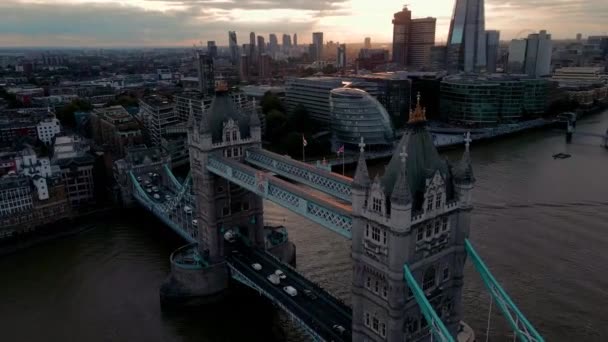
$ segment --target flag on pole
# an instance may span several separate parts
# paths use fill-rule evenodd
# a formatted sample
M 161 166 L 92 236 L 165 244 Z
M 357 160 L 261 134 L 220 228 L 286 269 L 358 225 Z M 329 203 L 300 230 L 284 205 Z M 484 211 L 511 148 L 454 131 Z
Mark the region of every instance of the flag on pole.
M 302 137 L 302 143 L 305 148 L 307 145 L 307 141 L 304 136 L 303 134 Z
M 345 151 L 345 146 L 343 145 L 336 151 L 339 156 L 342 152 L 343 155 Z

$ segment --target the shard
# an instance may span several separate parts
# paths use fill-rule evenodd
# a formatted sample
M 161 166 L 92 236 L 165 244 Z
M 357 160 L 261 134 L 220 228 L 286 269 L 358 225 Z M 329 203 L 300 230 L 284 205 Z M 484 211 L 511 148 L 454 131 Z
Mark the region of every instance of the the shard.
M 486 63 L 485 17 L 484 12 L 484 0 L 456 0 L 450 26 L 447 48 L 447 65 L 448 71 L 453 72 L 463 71 L 466 72 L 477 72 L 485 69 Z

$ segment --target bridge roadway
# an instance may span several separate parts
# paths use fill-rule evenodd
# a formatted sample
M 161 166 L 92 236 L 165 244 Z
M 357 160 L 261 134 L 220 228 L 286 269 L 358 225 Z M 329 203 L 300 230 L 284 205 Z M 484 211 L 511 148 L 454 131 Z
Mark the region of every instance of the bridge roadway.
M 294 315 L 312 329 L 322 338 L 327 341 L 351 341 L 352 337 L 351 329 L 352 313 L 351 309 L 321 288 L 290 267 L 264 251 L 253 249 L 240 242 L 228 243 L 227 262 L 261 289 L 272 296 L 274 301 L 278 301 Z M 276 270 L 282 270 L 287 277 L 281 281 L 279 285 L 272 284 L 267 277 Z M 297 291 L 297 296 L 291 296 L 282 289 L 286 286 L 293 286 Z M 342 333 L 332 327 L 338 325 L 347 329 Z M 251 266 L 255 263 L 261 264 L 262 269 L 258 271 Z M 310 292 L 306 294 L 305 290 Z

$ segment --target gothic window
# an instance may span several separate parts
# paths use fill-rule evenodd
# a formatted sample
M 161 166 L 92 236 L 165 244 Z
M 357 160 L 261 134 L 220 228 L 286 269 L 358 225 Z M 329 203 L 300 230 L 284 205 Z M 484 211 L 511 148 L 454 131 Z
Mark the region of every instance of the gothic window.
M 434 223 L 434 234 L 437 235 L 439 233 L 441 221 L 440 220 L 436 220 Z
M 382 297 L 386 299 L 388 296 L 387 286 L 386 281 L 383 286 L 382 295 Z
M 373 198 L 372 209 L 374 211 L 380 213 L 382 212 L 382 200 L 379 198 Z
M 380 323 L 377 317 L 374 316 L 372 319 L 372 330 L 377 331 L 379 331 L 379 323 Z
M 448 227 L 448 217 L 443 217 L 442 220 L 442 231 L 446 231 Z
M 386 230 L 382 230 L 382 241 L 383 245 L 386 245 L 387 243 L 387 234 Z
M 368 223 L 366 226 L 365 233 L 365 237 L 369 238 L 370 234 L 370 226 Z
M 425 233 L 426 238 L 430 238 L 432 234 L 432 228 L 431 224 L 427 224 L 426 227 L 426 235 Z
M 230 133 L 231 132 L 227 131 L 225 133 L 225 140 L 226 142 L 230 142 Z
M 381 323 L 380 326 L 380 334 L 382 337 L 386 337 L 386 325 L 385 323 Z
M 417 230 L 417 241 L 419 241 L 423 239 L 424 235 L 424 229 L 423 227 L 419 227 Z
M 366 281 L 366 287 L 367 289 L 371 289 L 371 276 L 367 276 Z
M 232 133 L 232 140 L 235 141 L 237 140 L 237 134 L 236 130 L 233 130 Z
M 370 327 L 370 314 L 367 312 L 365 312 L 365 325 L 368 327 Z
M 440 193 L 435 195 L 435 208 L 437 209 L 441 207 L 442 198 L 442 194 Z
M 371 237 L 373 241 L 380 242 L 380 228 L 372 226 L 372 235 Z
M 238 148 L 234 148 L 233 150 L 233 154 L 235 157 L 239 156 L 238 151 L 239 151 Z
M 239 147 L 239 155 L 243 155 L 243 152 L 242 147 Z
M 377 279 L 375 279 L 374 284 L 374 293 L 379 293 L 379 280 Z
M 431 266 L 424 272 L 423 281 L 423 291 L 425 291 L 435 286 L 435 277 L 436 277 L 435 273 L 435 268 Z
M 449 279 L 450 273 L 449 267 L 450 266 L 446 265 L 443 270 L 443 280 L 446 281 Z
M 433 206 L 433 200 L 432 196 L 428 195 L 430 196 L 427 199 L 427 212 L 432 210 Z
M 227 155 L 225 155 L 229 158 L 232 157 L 232 151 L 231 149 L 227 149 L 226 151 Z

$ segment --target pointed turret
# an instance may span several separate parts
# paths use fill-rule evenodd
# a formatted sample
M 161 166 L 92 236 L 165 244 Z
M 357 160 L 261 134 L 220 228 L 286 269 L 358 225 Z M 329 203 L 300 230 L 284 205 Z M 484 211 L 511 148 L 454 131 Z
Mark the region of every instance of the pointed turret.
M 363 136 L 361 137 L 361 141 L 359 144 L 360 149 L 360 153 L 355 174 L 353 182 L 353 185 L 363 188 L 366 188 L 370 184 L 370 180 L 364 152 L 365 145 Z
M 252 103 L 252 109 L 250 117 L 250 126 L 253 127 L 257 127 L 261 126 L 261 125 L 258 113 L 255 99 L 254 99 Z
M 455 167 L 453 172 L 454 174 L 455 181 L 459 183 L 474 183 L 475 180 L 472 167 L 470 156 L 470 144 L 472 140 L 471 137 L 470 132 L 465 133 L 465 150 L 461 159 Z
M 401 153 L 400 153 L 402 165 L 401 166 L 402 170 L 399 171 L 398 177 L 391 195 L 391 203 L 394 205 L 404 206 L 411 205 L 412 199 L 411 193 L 408 182 L 407 173 L 407 163 L 406 163 L 408 155 L 404 145 Z
M 188 129 L 192 129 L 194 128 L 196 124 L 196 120 L 194 116 L 191 100 L 189 103 L 189 112 L 187 125 Z

